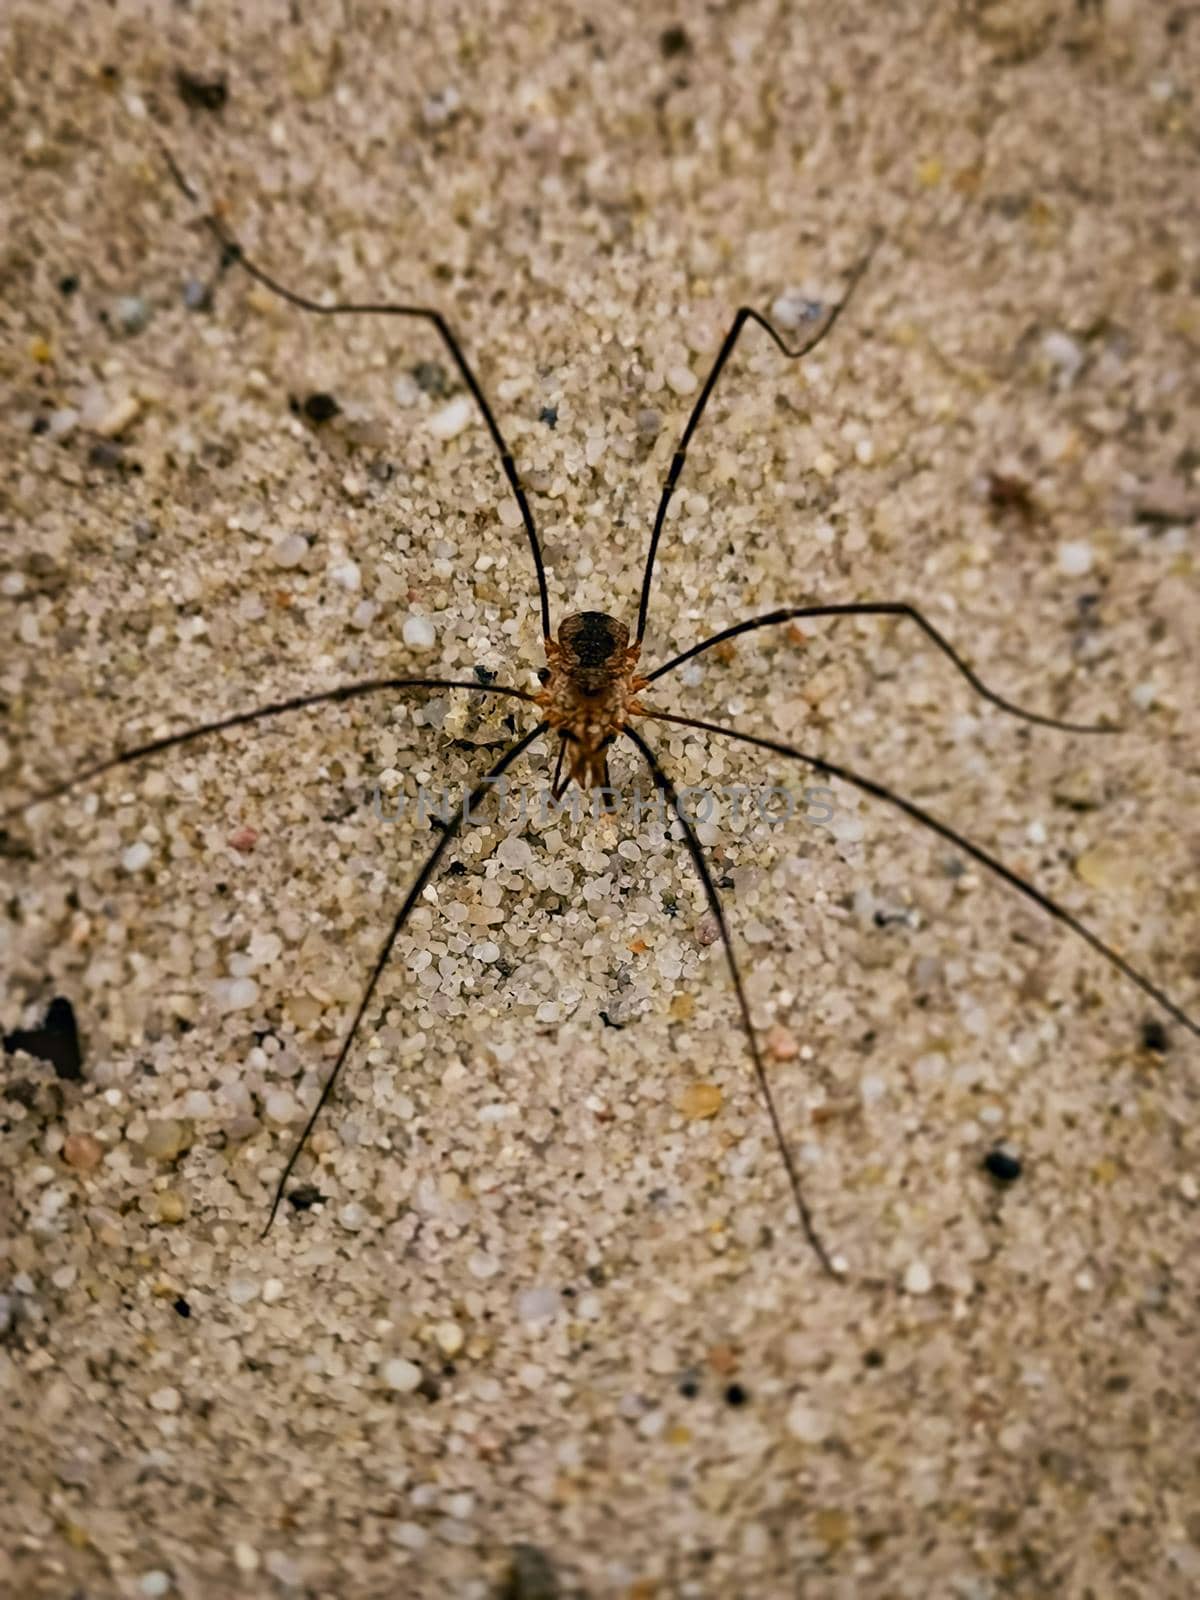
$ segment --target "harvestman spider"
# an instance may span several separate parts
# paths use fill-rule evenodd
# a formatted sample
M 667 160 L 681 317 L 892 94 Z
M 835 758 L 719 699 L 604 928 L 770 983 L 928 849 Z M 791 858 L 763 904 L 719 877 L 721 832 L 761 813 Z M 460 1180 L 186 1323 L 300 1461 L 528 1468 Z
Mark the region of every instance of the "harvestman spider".
M 319 303 L 284 286 L 247 257 L 219 215 L 209 212 L 202 220 L 221 249 L 219 273 L 235 265 L 272 293 L 304 312 L 327 316 L 374 314 L 425 320 L 435 328 L 482 416 L 521 514 L 537 578 L 546 662 L 537 693 L 505 685 L 420 677 L 373 679 L 274 703 L 152 740 L 92 765 L 13 807 L 5 819 L 117 768 L 218 732 L 295 711 L 394 690 L 438 688 L 512 698 L 534 707 L 540 720 L 505 750 L 474 790 L 461 812 L 452 812 L 387 932 L 332 1069 L 278 1180 L 264 1233 L 272 1226 L 293 1168 L 336 1084 L 398 936 L 471 811 L 494 784 L 544 732 L 560 738 L 553 789 L 560 796 L 573 781 L 584 791 L 607 785 L 609 748 L 622 736 L 635 745 L 678 822 L 722 943 L 755 1075 L 804 1232 L 826 1273 L 840 1275 L 815 1226 L 776 1107 L 718 890 L 692 820 L 654 751 L 633 725 L 634 718 L 670 723 L 770 752 L 838 780 L 892 806 L 954 846 L 1059 921 L 1195 1036 L 1200 1028 L 1173 1000 L 1063 906 L 948 824 L 870 777 L 772 738 L 653 708 L 641 698 L 648 687 L 692 658 L 741 634 L 801 619 L 854 616 L 892 617 L 914 624 L 981 696 L 1002 711 L 1031 723 L 1074 733 L 1117 732 L 1111 725 L 1079 725 L 1023 709 L 988 688 L 944 636 L 917 608 L 905 602 L 862 602 L 783 608 L 729 626 L 646 673 L 639 669 L 656 559 L 667 511 L 704 409 L 745 325 L 755 323 L 792 361 L 807 355 L 831 332 L 865 273 L 880 239 L 876 237 L 851 272 L 845 292 L 808 337 L 792 349 L 763 315 L 747 305 L 738 309 L 679 439 L 658 504 L 644 571 L 634 641 L 625 624 L 602 612 L 584 612 L 564 618 L 554 636 L 542 549 L 517 467 L 477 378 L 443 316 L 432 308 L 395 304 Z M 163 152 L 176 183 L 193 204 L 199 200 L 168 151 Z

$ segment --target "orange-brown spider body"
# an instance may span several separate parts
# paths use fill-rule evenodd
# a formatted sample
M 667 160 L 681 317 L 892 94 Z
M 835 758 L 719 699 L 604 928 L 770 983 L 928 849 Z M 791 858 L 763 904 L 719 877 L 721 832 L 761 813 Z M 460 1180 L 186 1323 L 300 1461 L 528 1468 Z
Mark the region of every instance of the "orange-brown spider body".
M 568 773 L 562 789 L 573 780 L 583 791 L 608 786 L 607 749 L 633 716 L 643 712 L 636 695 L 649 681 L 635 673 L 641 646 L 629 643 L 629 628 L 612 617 L 600 612 L 583 612 L 566 617 L 559 626 L 557 639 L 545 640 L 547 667 L 540 675 L 544 686 L 536 698 L 547 724 L 561 737 Z

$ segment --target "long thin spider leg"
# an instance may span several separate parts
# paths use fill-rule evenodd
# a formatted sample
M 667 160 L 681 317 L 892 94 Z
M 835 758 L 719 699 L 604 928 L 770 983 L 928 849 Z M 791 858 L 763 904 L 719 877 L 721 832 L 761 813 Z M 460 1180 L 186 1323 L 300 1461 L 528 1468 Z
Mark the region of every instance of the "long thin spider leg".
M 394 303 L 344 303 L 322 304 L 283 285 L 247 257 L 237 240 L 216 215 L 208 213 L 201 219 L 220 246 L 224 263 L 240 265 L 250 277 L 287 302 L 308 313 L 326 316 L 372 314 L 425 320 L 434 326 L 477 406 L 487 428 L 516 501 L 527 534 L 538 583 L 543 637 L 551 637 L 550 608 L 543 554 L 532 514 L 513 458 L 490 405 L 451 328 L 440 312 L 433 308 Z M 177 186 L 194 205 L 201 201 L 165 144 L 159 143 L 164 159 Z
M 907 603 L 850 602 L 846 603 L 781 609 L 730 626 L 691 647 L 648 674 L 645 681 L 653 682 L 694 657 L 724 642 L 747 632 L 792 621 L 823 617 L 862 616 L 890 616 L 909 620 L 917 624 L 927 637 L 951 662 L 977 693 L 1003 711 L 1029 722 L 1072 733 L 1108 733 L 1121 731 L 1116 724 L 1078 724 L 1025 709 L 988 688 L 941 632 L 915 607 Z
M 739 308 L 698 397 L 672 460 L 657 510 L 645 568 L 638 615 L 637 642 L 641 642 L 645 632 L 654 569 L 659 542 L 667 511 L 686 459 L 687 451 L 713 389 L 735 346 L 742 329 L 749 320 L 764 330 L 785 357 L 795 360 L 809 354 L 833 329 L 868 268 L 883 235 L 876 231 L 867 249 L 852 271 L 844 293 L 812 335 L 795 348 L 790 347 L 771 323 L 757 310 L 746 305 Z
M 263 1236 L 270 1230 L 283 1197 L 287 1181 L 322 1111 L 330 1097 L 395 943 L 420 896 L 434 874 L 443 856 L 473 810 L 488 795 L 491 786 L 545 730 L 547 724 L 541 723 L 506 751 L 474 789 L 461 810 L 454 812 L 412 884 L 381 948 L 350 1027 L 331 1071 L 279 1178 Z
M 663 791 L 682 827 L 690 854 L 718 929 L 733 984 L 758 1086 L 767 1110 L 774 1137 L 783 1161 L 796 1207 L 806 1236 L 826 1273 L 833 1277 L 840 1277 L 817 1231 L 811 1211 L 804 1197 L 795 1163 L 785 1136 L 751 1019 L 747 999 L 720 897 L 699 840 L 671 781 L 652 750 L 634 729 L 627 725 L 623 731 L 639 749 L 652 774 L 656 787 Z
M 915 803 L 862 774 L 779 741 L 699 719 L 646 709 L 642 714 L 654 720 L 669 722 L 704 732 L 730 738 L 803 763 L 818 772 L 840 780 L 896 808 L 964 852 L 1068 928 L 1191 1033 L 1200 1037 L 1200 1026 L 1160 988 L 1144 976 L 1071 912 L 994 856 Z
M 296 710 L 345 701 L 382 691 L 410 688 L 453 688 L 481 694 L 500 695 L 532 703 L 535 697 L 521 690 L 503 685 L 482 685 L 477 682 L 428 678 L 397 677 L 362 681 L 330 690 L 292 698 L 233 715 L 155 739 L 88 766 L 72 776 L 22 801 L 0 813 L 0 821 L 6 822 L 32 807 L 58 797 L 75 787 L 117 768 L 213 734 Z
M 560 782 L 565 756 L 567 741 L 565 737 L 561 737 L 551 785 L 551 796 L 556 801 L 561 798 L 562 793 L 565 792 L 565 783 L 561 789 Z

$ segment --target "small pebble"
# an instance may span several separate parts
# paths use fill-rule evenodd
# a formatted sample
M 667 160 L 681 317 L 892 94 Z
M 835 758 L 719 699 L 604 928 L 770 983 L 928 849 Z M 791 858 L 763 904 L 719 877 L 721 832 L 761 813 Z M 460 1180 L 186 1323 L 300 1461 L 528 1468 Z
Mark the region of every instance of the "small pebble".
M 149 1402 L 152 1408 L 163 1413 L 174 1413 L 179 1411 L 181 1404 L 181 1397 L 177 1388 L 167 1386 L 154 1391 L 149 1397 Z
M 527 841 L 514 834 L 507 834 L 496 849 L 495 856 L 498 862 L 507 868 L 518 871 L 526 871 L 535 864 L 534 852 Z
M 542 1286 L 522 1291 L 517 1297 L 516 1304 L 517 1315 L 521 1321 L 534 1324 L 546 1321 L 557 1315 L 561 1305 L 561 1296 L 558 1290 L 549 1286 Z
M 183 1221 L 186 1214 L 186 1207 L 184 1199 L 177 1191 L 167 1189 L 156 1196 L 156 1209 L 159 1220 L 165 1224 L 174 1225 Z
M 247 1010 L 255 1005 L 259 997 L 259 986 L 254 979 L 247 977 L 219 980 L 213 986 L 213 998 L 219 1010 L 224 1013 Z
M 244 1541 L 237 1541 L 233 1548 L 233 1559 L 238 1570 L 244 1574 L 251 1574 L 257 1571 L 260 1563 L 258 1553 L 251 1545 Z
M 143 1575 L 139 1584 L 140 1592 L 151 1600 L 157 1600 L 168 1593 L 171 1587 L 171 1580 L 168 1574 L 161 1570 L 153 1570 Z
M 443 440 L 450 440 L 458 436 L 470 425 L 474 412 L 474 406 L 470 396 L 462 395 L 453 400 L 430 417 L 427 424 L 429 431 L 436 437 Z
M 151 847 L 145 842 L 139 840 L 129 847 L 122 855 L 122 866 L 125 871 L 132 873 L 140 870 L 148 864 L 152 857 Z
M 768 1034 L 766 1042 L 768 1050 L 774 1059 L 781 1061 L 794 1059 L 799 1053 L 799 1044 L 792 1032 L 781 1025 L 775 1025 Z
M 710 914 L 705 914 L 696 925 L 695 931 L 697 942 L 702 946 L 707 947 L 717 942 L 720 937 L 720 930 L 716 918 Z
M 1076 858 L 1074 868 L 1077 876 L 1092 888 L 1116 892 L 1128 890 L 1136 886 L 1137 870 L 1134 860 L 1111 846 L 1101 844 Z
M 1042 339 L 1042 349 L 1047 359 L 1058 371 L 1064 382 L 1068 384 L 1072 383 L 1081 369 L 1084 361 L 1084 354 L 1079 344 L 1066 334 L 1056 330 L 1048 333 Z
M 931 1291 L 933 1283 L 932 1275 L 928 1266 L 920 1261 L 913 1261 L 907 1268 L 904 1275 L 903 1286 L 906 1293 L 916 1296 L 925 1295 Z
M 678 1107 L 683 1116 L 689 1120 L 702 1120 L 714 1117 L 719 1112 L 722 1102 L 722 1093 L 719 1086 L 711 1083 L 700 1082 L 688 1086 L 680 1097 Z
M 127 430 L 140 413 L 141 403 L 136 396 L 125 396 L 114 404 L 95 422 L 93 430 L 100 438 L 108 440 L 116 439 Z
M 383 1380 L 391 1390 L 398 1392 L 414 1392 L 422 1382 L 423 1375 L 420 1367 L 411 1361 L 401 1358 L 394 1358 L 385 1363 L 382 1372 Z
M 104 1147 L 90 1134 L 70 1134 L 65 1140 L 62 1153 L 64 1161 L 75 1170 L 87 1172 L 95 1169 L 104 1157 Z
M 235 1278 L 230 1281 L 229 1288 L 229 1298 L 234 1305 L 241 1306 L 251 1303 L 260 1294 L 260 1286 L 256 1280 L 245 1278 Z
M 258 832 L 250 827 L 244 826 L 237 829 L 227 837 L 227 842 L 230 847 L 243 853 L 247 853 L 253 850 L 259 838 Z
M 292 532 L 283 536 L 272 546 L 271 559 L 277 567 L 288 569 L 296 567 L 307 555 L 309 551 L 308 541 L 301 534 Z
M 275 1278 L 267 1278 L 262 1287 L 261 1298 L 264 1304 L 276 1304 L 283 1296 L 286 1289 L 281 1279 Z
M 665 375 L 667 384 L 675 394 L 682 396 L 688 396 L 695 392 L 699 385 L 699 381 L 696 375 L 686 366 L 676 366 L 669 369 Z
M 362 1205 L 355 1202 L 350 1202 L 340 1208 L 338 1215 L 338 1219 L 342 1227 L 350 1231 L 356 1231 L 362 1228 L 367 1218 L 366 1210 Z
M 273 1089 L 265 1096 L 264 1107 L 267 1118 L 276 1123 L 287 1124 L 295 1120 L 297 1113 L 297 1103 L 293 1094 L 284 1089 Z
M 150 320 L 150 306 L 141 296 L 132 295 L 119 298 L 114 308 L 114 318 L 121 332 L 127 336 L 135 336 L 145 330 Z
M 465 1336 L 460 1326 L 454 1321 L 447 1320 L 438 1323 L 434 1329 L 434 1336 L 441 1351 L 448 1357 L 452 1357 L 461 1351 L 465 1342 Z
M 404 643 L 412 648 L 429 649 L 435 645 L 437 636 L 434 623 L 429 617 L 411 615 L 405 619 L 402 629 L 402 638 Z
M 61 407 L 51 411 L 48 418 L 49 426 L 49 435 L 53 438 L 65 438 L 71 434 L 79 423 L 80 419 L 79 411 L 70 407 Z
M 824 1442 L 832 1433 L 832 1421 L 826 1413 L 814 1408 L 804 1398 L 796 1398 L 786 1415 L 786 1426 L 791 1436 L 804 1443 L 814 1445 Z
M 350 592 L 357 592 L 361 587 L 361 571 L 357 563 L 351 560 L 346 560 L 329 567 L 329 577 L 334 583 Z
M 1064 541 L 1058 545 L 1057 558 L 1059 570 L 1064 576 L 1075 578 L 1084 576 L 1092 570 L 1093 562 L 1093 549 L 1087 541 Z
M 173 1119 L 159 1119 L 150 1122 L 147 1134 L 142 1146 L 143 1152 L 150 1159 L 162 1161 L 172 1161 L 186 1145 L 187 1131 L 182 1123 Z

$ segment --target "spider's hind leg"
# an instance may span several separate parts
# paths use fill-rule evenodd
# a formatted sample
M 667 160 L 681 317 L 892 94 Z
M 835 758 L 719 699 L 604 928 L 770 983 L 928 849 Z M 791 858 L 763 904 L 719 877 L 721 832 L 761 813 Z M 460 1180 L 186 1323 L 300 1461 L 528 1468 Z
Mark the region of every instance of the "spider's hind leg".
M 559 801 L 571 782 L 571 778 L 569 772 L 564 779 L 562 775 L 567 741 L 566 736 L 562 734 L 551 788 L 551 797 L 555 802 Z

